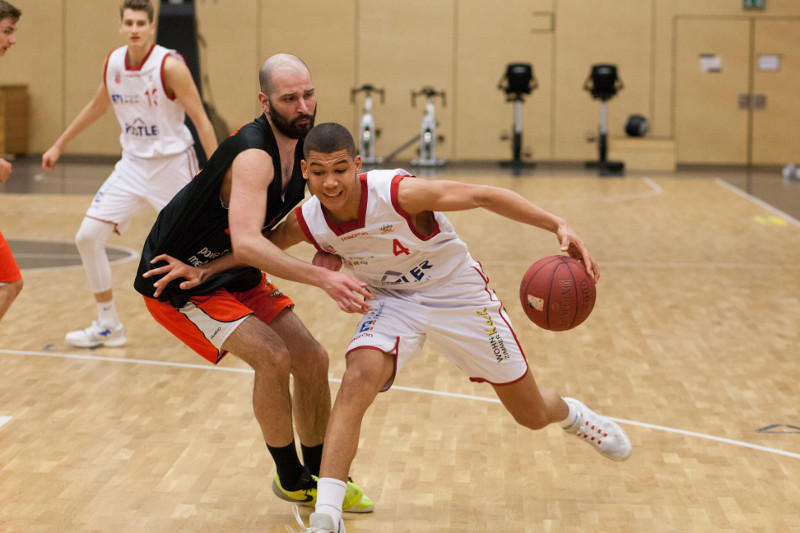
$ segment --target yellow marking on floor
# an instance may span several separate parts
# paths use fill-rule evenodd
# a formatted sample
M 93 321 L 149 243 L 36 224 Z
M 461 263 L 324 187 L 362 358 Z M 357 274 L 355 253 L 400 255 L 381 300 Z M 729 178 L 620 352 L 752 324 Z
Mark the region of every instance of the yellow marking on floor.
M 754 220 L 758 223 L 765 226 L 785 226 L 789 223 L 781 217 L 774 215 L 769 215 L 767 216 L 755 216 Z

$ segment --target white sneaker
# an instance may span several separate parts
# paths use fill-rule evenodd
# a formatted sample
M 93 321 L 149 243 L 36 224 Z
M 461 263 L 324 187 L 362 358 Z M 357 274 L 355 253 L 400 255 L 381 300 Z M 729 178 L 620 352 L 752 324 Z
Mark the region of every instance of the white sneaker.
M 570 426 L 564 429 L 586 442 L 604 456 L 615 461 L 624 461 L 632 454 L 632 446 L 628 437 L 620 426 L 609 419 L 596 414 L 579 401 L 572 398 L 562 398 L 577 412 L 577 420 Z
M 110 329 L 100 325 L 98 321 L 93 321 L 91 326 L 85 329 L 81 330 L 72 331 L 66 334 L 65 339 L 67 343 L 77 347 L 89 348 L 103 346 L 115 347 L 124 345 L 126 342 L 124 327 L 121 323 Z
M 293 508 L 294 516 L 301 528 L 299 532 L 294 530 L 289 526 L 285 526 L 287 533 L 346 533 L 343 521 L 340 518 L 338 527 L 333 523 L 333 519 L 330 515 L 323 513 L 312 513 L 309 518 L 309 526 L 307 529 L 299 514 L 297 504 Z

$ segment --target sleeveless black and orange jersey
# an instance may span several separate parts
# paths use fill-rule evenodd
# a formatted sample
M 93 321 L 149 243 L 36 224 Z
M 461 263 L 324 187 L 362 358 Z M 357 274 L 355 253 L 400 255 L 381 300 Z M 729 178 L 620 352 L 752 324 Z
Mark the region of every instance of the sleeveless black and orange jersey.
M 243 126 L 220 144 L 201 171 L 162 209 L 144 244 L 134 286 L 139 293 L 153 298 L 155 277 L 143 278 L 141 274 L 166 263 L 150 265 L 151 259 L 161 254 L 167 254 L 188 264 L 199 266 L 232 251 L 227 208 L 221 204 L 220 191 L 225 175 L 237 155 L 248 149 L 260 149 L 268 153 L 272 159 L 275 179 L 270 183 L 267 192 L 267 208 L 264 217 L 264 230 L 270 230 L 304 198 L 305 185 L 300 166 L 303 150 L 303 140 L 299 141 L 295 150 L 292 177 L 283 191 L 280 155 L 276 140 L 266 117 L 262 116 Z M 159 300 L 171 302 L 175 307 L 182 307 L 190 296 L 206 294 L 220 288 L 235 292 L 251 289 L 261 282 L 261 273 L 257 268 L 247 267 L 215 274 L 198 287 L 182 291 L 178 286 L 181 280 L 173 280 L 159 296 Z

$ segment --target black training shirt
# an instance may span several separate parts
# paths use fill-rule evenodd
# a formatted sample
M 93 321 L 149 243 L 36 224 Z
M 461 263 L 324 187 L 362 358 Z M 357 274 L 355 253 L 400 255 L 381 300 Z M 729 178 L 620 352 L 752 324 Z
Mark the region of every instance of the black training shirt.
M 268 122 L 263 114 L 258 118 L 243 126 L 222 142 L 203 168 L 161 211 L 144 244 L 134 286 L 138 292 L 148 297 L 153 297 L 155 277 L 143 278 L 142 273 L 167 263 L 149 264 L 152 258 L 164 253 L 193 266 L 199 266 L 232 251 L 227 209 L 220 200 L 220 190 L 226 173 L 237 155 L 248 149 L 261 149 L 269 154 L 273 163 L 274 178 L 267 189 L 267 208 L 264 218 L 264 230 L 270 230 L 304 198 L 305 183 L 300 166 L 303 150 L 303 140 L 299 141 L 295 150 L 292 177 L 282 192 L 282 176 L 280 156 L 276 140 Z M 198 287 L 182 291 L 178 286 L 182 279 L 173 280 L 159 296 L 159 300 L 169 301 L 176 307 L 183 307 L 190 296 L 207 294 L 219 288 L 224 288 L 233 292 L 252 289 L 261 282 L 261 273 L 257 268 L 247 267 L 215 274 Z

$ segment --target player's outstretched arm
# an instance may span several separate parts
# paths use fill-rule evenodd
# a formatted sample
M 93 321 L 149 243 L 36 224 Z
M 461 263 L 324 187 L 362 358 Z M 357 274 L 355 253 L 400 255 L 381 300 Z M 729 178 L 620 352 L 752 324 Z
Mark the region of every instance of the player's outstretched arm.
M 42 155 L 42 168 L 46 170 L 52 170 L 60 156 L 62 151 L 67 144 L 79 134 L 101 117 L 107 110 L 110 104 L 110 98 L 106 89 L 105 84 L 101 82 L 92 100 L 84 107 L 51 147 Z
M 266 235 L 275 245 L 284 250 L 300 242 L 309 242 L 308 238 L 301 228 L 296 215 L 296 211 L 292 211 L 279 225 Z M 339 271 L 342 266 L 342 260 L 339 256 L 321 251 L 317 251 L 312 261 L 313 265 L 325 268 L 334 271 Z
M 141 276 L 145 278 L 156 276 L 162 276 L 153 284 L 155 288 L 154 297 L 158 297 L 169 283 L 175 279 L 185 279 L 179 285 L 180 289 L 185 290 L 195 287 L 203 283 L 211 276 L 218 273 L 247 265 L 237 260 L 234 254 L 230 253 L 219 257 L 199 267 L 194 267 L 172 257 L 166 254 L 162 254 L 152 259 L 151 264 L 165 262 L 166 264 L 146 272 Z M 267 234 L 268 238 L 275 240 L 280 248 L 286 248 L 306 239 L 304 234 L 297 223 L 295 215 L 293 211 L 283 223 Z M 339 305 L 344 310 L 350 312 L 364 312 L 363 304 L 349 306 L 345 303 Z M 313 264 L 330 270 L 337 271 L 333 261 L 318 264 L 316 256 Z M 340 259 L 338 267 L 342 267 Z M 289 228 L 295 228 L 294 232 Z
M 271 242 L 281 249 L 285 250 L 301 242 L 309 242 L 306 236 L 302 230 L 297 218 L 295 210 L 292 210 L 283 221 L 265 235 Z
M 459 211 L 479 208 L 483 208 L 515 221 L 523 223 L 555 233 L 562 251 L 584 263 L 588 274 L 597 281 L 600 277 L 597 264 L 580 237 L 566 221 L 536 205 L 517 193 L 503 188 L 479 184 L 469 184 L 455 181 L 443 180 L 430 181 L 422 179 L 408 178 L 402 180 L 398 192 L 398 199 L 400 206 L 412 215 L 424 211 Z
M 364 313 L 371 308 L 366 300 L 373 299 L 365 284 L 348 273 L 330 271 L 286 254 L 281 248 L 261 234 L 267 200 L 266 192 L 273 177 L 271 157 L 263 151 L 252 149 L 241 153 L 235 158 L 231 168 L 232 180 L 229 207 L 229 223 L 233 253 L 237 260 L 284 279 L 315 286 L 324 290 L 346 312 Z
M 213 127 L 204 108 L 197 88 L 187 66 L 177 58 L 168 55 L 164 63 L 164 72 L 165 84 L 168 91 L 174 94 L 176 99 L 182 106 L 194 125 L 199 139 L 207 157 L 210 157 L 217 147 L 217 142 Z

